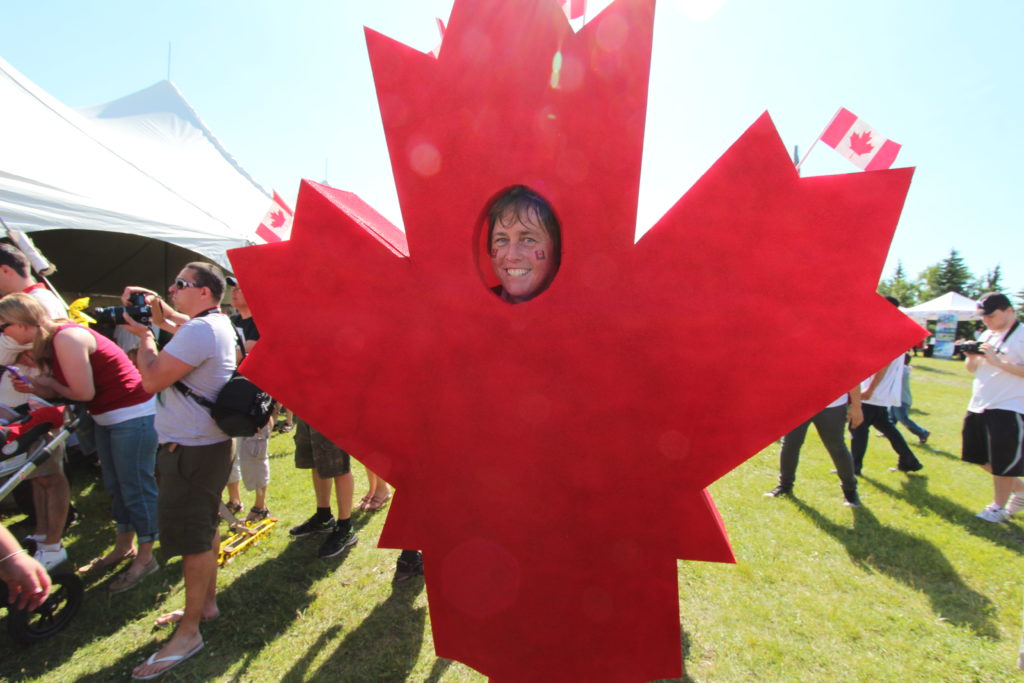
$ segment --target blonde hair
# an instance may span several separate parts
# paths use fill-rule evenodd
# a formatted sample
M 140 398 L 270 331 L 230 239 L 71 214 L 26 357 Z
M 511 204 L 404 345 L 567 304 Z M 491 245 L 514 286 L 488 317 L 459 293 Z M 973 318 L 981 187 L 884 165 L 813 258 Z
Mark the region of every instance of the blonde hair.
M 37 330 L 31 353 L 37 363 L 43 368 L 50 368 L 53 351 L 52 338 L 54 334 L 43 327 L 46 322 L 56 322 L 51 319 L 42 305 L 34 297 L 20 292 L 7 295 L 0 299 L 0 320 L 7 323 L 15 323 L 30 326 L 35 326 Z M 69 322 L 65 319 L 61 318 L 58 322 Z

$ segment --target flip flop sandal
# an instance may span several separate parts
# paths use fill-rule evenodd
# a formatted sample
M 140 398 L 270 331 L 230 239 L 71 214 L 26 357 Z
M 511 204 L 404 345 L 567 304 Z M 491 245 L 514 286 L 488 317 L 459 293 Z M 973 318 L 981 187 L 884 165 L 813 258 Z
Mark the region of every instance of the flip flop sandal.
M 146 577 L 156 572 L 159 568 L 158 561 L 154 558 L 143 569 L 136 574 L 131 574 L 130 571 L 126 571 L 114 579 L 111 583 L 108 590 L 112 594 L 118 594 L 129 590 L 133 588 Z
M 171 655 L 159 658 L 156 658 L 157 653 L 152 654 L 145 662 L 146 665 L 160 664 L 166 662 L 171 662 L 168 666 L 158 671 L 148 675 L 140 676 L 133 673 L 132 680 L 149 680 L 154 679 L 162 675 L 184 661 L 190 658 L 202 650 L 204 646 L 204 642 L 201 639 L 198 645 L 188 652 L 182 655 Z
M 259 508 L 254 506 L 251 509 L 246 518 L 246 522 L 258 522 L 270 517 L 270 512 L 268 508 Z
M 388 495 L 383 497 L 375 496 L 371 499 L 364 509 L 371 511 L 380 510 L 390 500 L 391 496 L 389 493 Z
M 137 550 L 133 550 L 117 558 L 108 559 L 103 556 L 99 556 L 91 560 L 84 565 L 78 568 L 77 572 L 82 575 L 101 570 L 112 568 L 127 560 L 133 560 L 137 554 Z

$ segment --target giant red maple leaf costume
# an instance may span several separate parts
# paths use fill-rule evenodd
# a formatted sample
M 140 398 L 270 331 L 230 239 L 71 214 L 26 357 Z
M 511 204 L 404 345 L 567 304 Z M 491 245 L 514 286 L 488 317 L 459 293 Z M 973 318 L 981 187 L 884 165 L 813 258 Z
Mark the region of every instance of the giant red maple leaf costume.
M 243 367 L 247 375 L 399 489 L 380 544 L 395 548 L 422 548 L 436 650 L 501 680 L 643 680 L 681 675 L 676 558 L 732 561 L 721 521 L 704 488 L 913 344 L 922 331 L 875 294 L 875 285 L 910 182 L 910 169 L 799 179 L 767 114 L 761 117 L 637 245 L 634 239 L 654 0 L 618 0 L 574 35 L 555 0 L 457 0 L 438 60 L 368 30 L 367 41 L 408 239 L 352 194 L 305 181 L 300 189 L 291 241 L 232 252 L 231 257 L 261 331 L 262 339 Z M 490 266 L 480 247 L 484 211 L 495 194 L 514 184 L 526 184 L 550 200 L 563 226 L 562 266 L 549 290 L 526 304 L 508 305 L 489 291 Z

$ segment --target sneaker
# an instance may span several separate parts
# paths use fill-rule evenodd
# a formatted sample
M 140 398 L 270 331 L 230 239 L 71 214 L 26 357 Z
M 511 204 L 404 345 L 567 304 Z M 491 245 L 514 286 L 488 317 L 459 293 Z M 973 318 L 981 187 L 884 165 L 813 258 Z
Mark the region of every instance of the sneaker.
M 396 568 L 393 580 L 394 583 L 399 583 L 423 574 L 423 567 L 422 554 L 417 551 L 414 556 L 408 558 L 404 557 L 405 553 L 400 554 L 396 564 Z
M 901 466 L 887 468 L 889 472 L 894 472 L 913 473 L 921 470 L 925 467 L 920 463 L 910 466 Z
M 34 558 L 48 571 L 56 567 L 67 560 L 67 551 L 62 545 L 56 550 L 45 550 L 40 547 L 34 553 Z
M 333 516 L 329 516 L 326 520 L 320 521 L 315 514 L 303 523 L 289 530 L 289 535 L 295 538 L 318 533 L 329 533 L 335 530 L 335 520 Z
M 930 436 L 930 432 L 926 432 L 921 436 L 919 437 L 919 441 L 920 445 L 925 445 L 927 442 Z
M 767 497 L 779 497 L 792 494 L 792 486 L 787 486 L 779 485 L 770 491 L 764 494 Z
M 859 507 L 861 504 L 858 494 L 856 490 L 848 491 L 844 489 L 843 493 L 845 501 L 844 500 L 844 505 L 850 507 Z
M 358 539 L 353 529 L 350 526 L 345 532 L 335 528 L 324 541 L 318 552 L 318 558 L 328 558 L 336 556 L 349 547 L 355 544 Z
M 980 513 L 976 515 L 976 517 L 991 523 L 999 523 L 1009 520 L 1010 514 L 1006 509 L 994 503 L 988 506 Z
M 1020 493 L 1011 494 L 1011 495 L 1006 507 L 1007 514 L 1013 515 L 1024 509 L 1024 494 Z

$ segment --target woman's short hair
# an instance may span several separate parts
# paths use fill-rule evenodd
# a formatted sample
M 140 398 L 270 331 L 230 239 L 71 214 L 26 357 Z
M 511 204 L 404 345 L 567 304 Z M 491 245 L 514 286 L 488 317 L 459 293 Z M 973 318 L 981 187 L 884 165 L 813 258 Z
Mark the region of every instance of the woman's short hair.
M 550 204 L 541 196 L 526 186 L 515 185 L 500 193 L 492 202 L 487 213 L 488 227 L 487 242 L 489 250 L 492 239 L 495 225 L 509 213 L 521 222 L 528 217 L 535 217 L 547 231 L 552 240 L 554 262 L 556 266 L 560 263 L 561 249 L 560 225 Z

